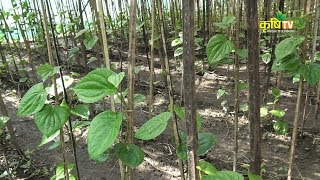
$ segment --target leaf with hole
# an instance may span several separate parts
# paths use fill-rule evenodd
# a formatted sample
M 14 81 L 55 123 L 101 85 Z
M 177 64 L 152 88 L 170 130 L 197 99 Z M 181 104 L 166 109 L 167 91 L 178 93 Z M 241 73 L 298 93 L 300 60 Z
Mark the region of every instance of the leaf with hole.
M 114 150 L 115 154 L 123 163 L 132 168 L 134 168 L 138 166 L 143 162 L 144 156 L 144 151 L 138 146 L 133 144 L 119 143 L 114 146 Z
M 46 100 L 47 94 L 42 83 L 37 83 L 39 84 L 36 84 L 29 89 L 23 97 L 20 102 L 18 110 L 18 115 L 23 116 L 25 116 L 37 113 L 38 112 L 42 109 L 44 105 Z
M 168 124 L 168 120 L 172 117 L 172 113 L 170 112 L 164 112 L 155 116 L 149 120 L 138 129 L 135 134 L 135 138 L 143 140 L 148 140 L 153 139 L 160 135 L 166 128 Z
M 36 113 L 35 116 L 35 122 L 37 126 L 43 134 L 44 135 L 47 137 L 49 137 L 58 131 L 66 122 L 68 118 L 70 113 L 68 109 L 64 107 L 58 106 L 45 105 L 42 110 Z
M 118 136 L 123 117 L 123 113 L 117 113 L 110 111 L 106 111 L 99 114 L 93 118 L 89 127 L 88 134 L 88 149 L 89 155 L 91 159 L 94 159 L 98 157 L 103 153 L 110 147 L 112 146 Z

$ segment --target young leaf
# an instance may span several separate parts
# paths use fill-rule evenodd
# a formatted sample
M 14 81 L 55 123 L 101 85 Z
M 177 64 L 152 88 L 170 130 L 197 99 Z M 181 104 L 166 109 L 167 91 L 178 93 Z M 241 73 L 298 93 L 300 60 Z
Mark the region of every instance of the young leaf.
M 80 118 L 88 119 L 90 114 L 89 107 L 87 105 L 81 104 L 80 105 L 76 105 L 75 107 L 71 109 L 71 113 L 74 115 L 82 117 Z
M 197 154 L 201 156 L 205 155 L 212 147 L 216 142 L 216 140 L 215 136 L 211 133 L 199 133 L 198 136 L 199 142 L 199 146 Z
M 271 60 L 271 54 L 270 53 L 266 53 L 262 55 L 262 61 L 266 64 L 268 64 Z
M 67 120 L 69 116 L 69 111 L 67 108 L 59 106 L 55 106 L 53 107 L 50 105 L 45 105 L 42 110 L 36 113 L 35 116 L 35 122 L 37 126 L 43 134 L 44 135 L 47 137 L 49 137 L 55 133 L 64 125 Z
M 279 98 L 281 93 L 280 89 L 279 89 L 276 87 L 272 87 L 272 95 L 273 95 L 275 99 Z
M 38 74 L 42 79 L 43 81 L 47 79 L 48 77 L 53 75 L 54 74 L 58 72 L 60 67 L 59 66 L 53 67 L 51 65 L 47 64 L 41 64 L 43 65 L 39 65 L 37 68 L 37 72 Z
M 197 169 L 205 173 L 205 174 L 212 175 L 216 174 L 218 171 L 211 163 L 204 161 L 206 160 L 201 159 L 198 164 Z
M 117 157 L 125 164 L 132 168 L 134 168 L 138 166 L 143 162 L 144 156 L 144 152 L 139 146 L 132 144 L 119 143 L 114 146 L 114 151 Z
M 300 36 L 296 37 L 291 37 L 283 40 L 276 46 L 275 51 L 275 55 L 277 60 L 280 60 L 294 52 L 296 50 L 297 46 L 303 42 L 305 38 L 303 36 Z
M 111 147 L 114 142 L 119 134 L 120 128 L 122 121 L 123 116 L 122 113 L 117 113 L 109 111 L 106 111 L 99 114 L 95 117 L 93 119 L 89 127 L 88 136 L 88 149 L 89 155 L 91 159 L 94 159 L 98 157 L 103 153 L 110 147 Z
M 221 34 L 217 34 L 210 39 L 207 45 L 206 50 L 209 64 L 212 65 L 216 64 L 221 60 L 225 58 L 225 56 L 229 55 L 230 53 L 234 48 L 234 47 L 233 43 L 229 40 L 228 40 L 226 36 Z
M 211 175 L 203 176 L 203 179 L 201 180 L 244 180 L 243 174 L 242 176 L 240 173 L 232 171 L 227 171 L 223 170 L 225 171 L 218 171 L 215 175 Z
M 272 114 L 272 115 L 280 118 L 284 116 L 285 115 L 285 111 L 281 110 L 274 109 L 268 112 Z
M 265 107 L 261 107 L 260 110 L 260 117 L 264 117 L 268 115 L 268 109 Z
M 116 74 L 112 71 L 105 68 L 101 68 L 92 71 L 82 78 L 78 84 L 74 87 L 74 90 L 76 94 L 80 100 L 86 103 L 91 103 L 96 102 L 104 97 L 108 95 L 112 95 L 117 92 L 116 88 L 112 83 L 108 81 L 108 79 L 111 75 L 115 75 Z
M 166 128 L 168 123 L 168 120 L 172 117 L 172 113 L 170 112 L 164 112 L 158 115 L 157 115 L 148 121 L 139 128 L 135 134 L 135 138 L 143 140 L 148 140 L 153 139 L 160 135 Z
M 98 39 L 98 37 L 96 36 L 87 36 L 84 40 L 84 44 L 87 50 L 91 50 L 96 43 L 97 43 Z
M 42 83 L 38 83 L 31 87 L 23 97 L 20 102 L 20 104 L 18 110 L 18 115 L 23 116 L 34 114 L 40 111 L 43 107 L 44 106 L 47 95 L 47 94 Z
M 218 99 L 227 93 L 226 92 L 224 89 L 219 89 L 216 94 L 217 98 Z
M 288 132 L 289 128 L 287 122 L 286 122 L 282 120 L 278 120 L 278 121 L 274 123 L 273 127 L 276 133 L 276 134 L 280 135 L 284 135 Z

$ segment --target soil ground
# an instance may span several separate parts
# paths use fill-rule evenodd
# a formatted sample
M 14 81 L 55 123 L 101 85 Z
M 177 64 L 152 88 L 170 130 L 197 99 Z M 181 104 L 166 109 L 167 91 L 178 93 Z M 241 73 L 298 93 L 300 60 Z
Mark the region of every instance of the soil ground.
M 196 75 L 196 100 L 197 110 L 201 115 L 203 119 L 202 127 L 204 132 L 211 132 L 216 135 L 217 143 L 211 151 L 202 158 L 212 163 L 219 169 L 232 169 L 234 125 L 232 109 L 234 101 L 234 84 L 232 79 L 227 79 L 227 68 L 223 66 L 212 72 L 205 72 L 203 76 Z M 7 151 L 9 163 L 18 162 L 22 163 L 17 169 L 17 179 L 49 179 L 54 173 L 55 166 L 62 161 L 59 147 L 48 151 L 48 147 L 53 143 L 38 148 L 42 136 L 32 118 L 21 118 L 16 115 L 19 100 L 28 88 L 24 83 L 13 85 L 2 78 L 2 90 L 6 105 L 12 119 L 19 143 L 32 159 L 30 165 L 26 165 L 27 161 L 22 161 L 9 144 L 5 147 Z M 275 134 L 272 125 L 272 119 L 268 118 L 262 119 L 263 128 L 262 143 L 262 153 L 264 168 L 263 179 L 278 180 L 286 179 L 293 121 L 297 90 L 296 86 L 291 83 L 291 79 L 285 78 L 280 88 L 282 93 L 278 107 L 287 110 L 284 118 L 289 124 L 289 133 L 281 136 Z M 172 140 L 172 131 L 170 124 L 166 131 L 154 140 L 150 141 L 135 141 L 138 145 L 142 147 L 145 153 L 144 162 L 134 170 L 134 179 L 143 180 L 169 180 L 179 179 L 179 172 L 177 168 L 177 158 Z M 294 179 L 316 180 L 320 179 L 320 129 L 309 128 L 313 125 L 314 102 L 309 102 L 307 109 L 307 115 L 304 135 L 298 140 L 294 170 Z M 91 180 L 96 179 L 116 180 L 120 179 L 118 160 L 112 156 L 104 163 L 97 163 L 89 159 L 86 144 L 87 129 L 85 128 L 75 130 L 79 169 L 81 179 Z M 239 153 L 238 168 L 244 175 L 247 171 L 242 165 L 248 163 L 249 141 L 249 126 L 246 112 L 241 112 L 239 119 Z M 167 110 L 168 104 L 167 91 L 160 82 L 156 87 L 155 94 L 155 108 L 154 115 Z M 141 61 L 139 65 L 143 68 L 139 74 L 139 81 L 136 85 L 136 92 L 147 95 L 148 89 L 148 69 L 146 64 Z M 135 115 L 135 122 L 137 128 L 147 121 L 148 106 L 144 105 L 136 108 Z M 177 68 L 172 70 L 175 99 L 178 101 L 180 97 L 181 73 Z M 230 95 L 216 99 L 216 91 L 220 88 L 225 88 Z M 68 149 L 68 160 L 72 162 L 72 153 L 70 144 L 66 142 Z M 156 69 L 157 81 L 162 81 L 158 63 Z M 246 92 L 241 92 L 241 102 L 246 102 Z M 227 100 L 227 112 L 221 105 L 222 100 Z M 244 66 L 241 73 L 241 79 L 245 80 Z M 268 102 L 273 100 L 269 91 Z M 184 129 L 184 125 L 182 121 L 179 128 Z M 265 75 L 261 74 L 262 84 Z M 273 76 L 271 84 L 275 83 Z M 232 77 L 232 68 L 229 73 Z M 0 167 L 4 169 L 4 163 Z M 3 156 L 0 160 L 3 162 Z

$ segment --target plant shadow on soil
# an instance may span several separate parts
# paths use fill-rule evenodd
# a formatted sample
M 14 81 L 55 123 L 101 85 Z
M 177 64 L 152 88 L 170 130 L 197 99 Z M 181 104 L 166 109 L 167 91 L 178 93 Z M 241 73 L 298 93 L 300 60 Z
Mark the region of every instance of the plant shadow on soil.
M 217 143 L 203 158 L 212 163 L 219 169 L 232 169 L 233 147 L 233 124 L 233 113 L 224 111 L 220 105 L 223 99 L 216 99 L 216 91 L 220 88 L 226 88 L 230 95 L 226 98 L 229 103 L 229 107 L 232 107 L 234 102 L 233 86 L 233 81 L 226 78 L 227 71 L 225 65 L 212 72 L 207 72 L 202 76 L 196 76 L 196 95 L 195 95 L 197 110 L 201 115 L 203 119 L 202 126 L 204 132 L 211 132 L 216 135 Z M 17 175 L 18 178 L 40 179 L 49 179 L 54 173 L 55 166 L 62 161 L 59 148 L 48 150 L 49 145 L 38 148 L 42 136 L 35 124 L 32 118 L 21 118 L 16 115 L 20 95 L 12 90 L 12 85 L 5 84 L 8 90 L 3 94 L 6 105 L 13 121 L 18 140 L 23 149 L 31 152 L 32 166 L 27 169 L 18 168 Z M 287 88 L 293 89 L 291 95 L 281 97 L 279 107 L 287 109 L 286 114 L 284 119 L 290 124 L 289 134 L 282 136 L 275 135 L 270 120 L 262 120 L 263 124 L 262 137 L 262 154 L 265 171 L 263 174 L 264 179 L 286 179 L 291 136 L 292 130 L 293 115 L 296 99 L 294 94 L 296 94 L 296 89 L 288 79 L 284 79 L 284 84 L 279 88 L 288 94 Z M 145 152 L 145 158 L 143 163 L 134 170 L 134 179 L 164 179 L 179 179 L 179 172 L 177 168 L 177 158 L 172 140 L 172 129 L 169 121 L 169 126 L 165 132 L 154 140 L 148 141 L 141 141 L 135 140 L 137 144 L 142 147 Z M 296 158 L 294 170 L 294 179 L 320 179 L 320 132 L 306 128 L 304 137 L 298 140 Z M 87 130 L 84 128 L 75 130 L 77 145 L 77 152 L 80 175 L 81 179 L 96 179 L 119 180 L 120 176 L 117 158 L 112 156 L 104 163 L 99 164 L 89 159 L 86 144 L 86 138 Z M 242 113 L 239 118 L 239 149 L 238 170 L 244 174 L 248 171 L 240 165 L 249 162 L 248 156 L 249 148 L 249 136 L 248 121 L 246 117 L 246 113 Z M 155 115 L 168 109 L 168 105 L 167 90 L 162 87 L 156 87 L 155 94 Z M 139 64 L 143 67 L 139 75 L 140 82 L 136 86 L 136 92 L 147 95 L 148 87 L 140 84 L 148 84 L 149 74 L 146 64 Z M 148 106 L 136 107 L 135 116 L 136 128 L 140 127 L 147 119 Z M 172 69 L 175 99 L 179 101 L 180 88 L 182 76 L 180 72 Z M 8 161 L 16 161 L 17 157 L 11 147 L 8 146 L 9 156 Z M 73 162 L 71 145 L 66 143 L 68 148 L 67 154 L 69 162 Z M 306 122 L 306 127 L 312 126 L 313 121 L 311 111 Z M 240 97 L 244 102 L 246 98 L 246 93 L 241 93 Z M 180 129 L 184 129 L 184 122 L 179 122 Z M 245 79 L 246 74 L 241 71 L 241 79 Z M 30 175 L 37 170 L 41 171 L 37 174 L 31 177 Z M 161 76 L 157 73 L 157 81 L 161 81 Z M 314 109 L 314 105 L 310 105 L 308 109 Z M 45 173 L 44 166 L 49 172 Z M 0 166 L 5 167 L 2 163 Z

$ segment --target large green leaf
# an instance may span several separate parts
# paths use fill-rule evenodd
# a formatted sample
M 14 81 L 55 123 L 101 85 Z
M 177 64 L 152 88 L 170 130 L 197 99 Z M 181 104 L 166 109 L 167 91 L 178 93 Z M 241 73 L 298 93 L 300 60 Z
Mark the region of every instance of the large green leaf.
M 216 140 L 215 136 L 211 133 L 200 133 L 198 134 L 199 146 L 198 151 L 198 155 L 202 156 L 206 154 L 212 147 L 216 142 Z
M 37 113 L 39 111 L 43 108 L 47 95 L 47 94 L 42 83 L 38 83 L 31 87 L 23 97 L 20 102 L 20 104 L 18 110 L 18 115 L 25 116 Z
M 144 152 L 139 146 L 132 144 L 119 143 L 114 146 L 114 151 L 117 157 L 125 164 L 132 168 L 134 168 L 138 166 L 143 162 L 144 156 Z
M 97 43 L 98 39 L 98 37 L 96 36 L 87 36 L 84 40 L 84 44 L 87 50 L 91 50 L 96 43 Z
M 108 149 L 113 144 L 117 137 L 119 133 L 121 124 L 122 122 L 122 113 L 117 113 L 110 111 L 106 111 L 99 114 L 95 117 L 93 119 L 89 127 L 88 136 L 88 149 L 89 155 L 91 159 L 95 159 L 98 157 Z
M 276 46 L 275 51 L 275 55 L 277 60 L 280 60 L 284 58 L 292 53 L 296 50 L 297 46 L 303 42 L 305 38 L 303 36 L 299 36 L 297 37 L 291 37 L 283 40 Z
M 229 55 L 232 50 L 233 50 L 234 46 L 234 44 L 229 40 L 228 40 L 226 36 L 221 34 L 217 34 L 210 39 L 207 45 L 206 50 L 208 58 L 208 62 L 210 65 L 214 65 L 218 63 L 221 60 L 225 58 L 225 56 Z
M 320 79 L 320 64 L 312 63 L 305 65 L 301 65 L 299 71 L 300 73 L 303 77 L 309 84 L 313 85 L 317 84 L 317 83 Z
M 148 140 L 153 139 L 160 135 L 166 128 L 168 123 L 168 120 L 172 117 L 172 113 L 170 112 L 164 112 L 158 115 L 157 115 L 148 121 L 139 128 L 135 134 L 135 138 L 143 140 Z
M 242 176 L 240 173 L 232 171 L 218 171 L 216 174 L 212 175 L 203 176 L 203 179 L 201 180 L 244 180 L 243 174 Z
M 59 66 L 53 67 L 51 65 L 47 64 L 41 64 L 43 65 L 39 65 L 37 68 L 37 72 L 38 74 L 42 79 L 43 81 L 47 79 L 48 77 L 53 75 L 54 74 L 58 72 L 60 67 Z
M 37 126 L 43 134 L 44 135 L 47 137 L 49 137 L 55 133 L 64 125 L 68 118 L 70 113 L 68 109 L 64 107 L 58 106 L 45 105 L 42 110 L 36 113 L 35 118 L 35 122 Z
M 112 75 L 113 75 L 117 74 L 112 71 L 105 68 L 101 68 L 92 71 L 85 76 L 80 81 L 74 88 L 74 90 L 79 99 L 84 102 L 89 103 L 97 102 L 99 100 L 108 95 L 112 95 L 116 93 L 118 89 L 107 79 Z

